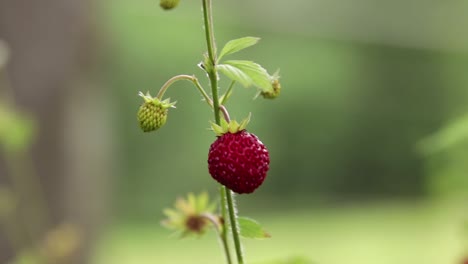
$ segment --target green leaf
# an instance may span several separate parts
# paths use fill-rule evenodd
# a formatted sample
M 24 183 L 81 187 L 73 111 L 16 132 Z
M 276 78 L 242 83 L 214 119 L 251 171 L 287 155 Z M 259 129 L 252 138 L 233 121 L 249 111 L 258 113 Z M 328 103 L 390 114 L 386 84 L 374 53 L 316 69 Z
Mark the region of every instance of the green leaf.
M 256 221 L 250 218 L 244 217 L 239 217 L 238 219 L 240 230 L 240 235 L 246 238 L 253 238 L 257 239 L 270 238 L 271 236 L 270 234 L 266 232 L 260 224 Z
M 241 83 L 244 87 L 248 87 L 252 85 L 253 85 L 253 80 L 245 73 L 240 69 L 231 65 L 225 64 L 218 64 L 217 67 L 218 70 L 232 80 Z
M 233 67 L 242 72 L 242 73 L 250 78 L 250 84 L 251 84 L 259 88 L 264 92 L 268 92 L 273 90 L 271 81 L 272 77 L 268 74 L 267 70 L 260 65 L 251 61 L 243 60 L 232 60 L 224 62 L 224 65 L 229 65 Z
M 234 53 L 254 45 L 260 40 L 260 38 L 254 37 L 245 37 L 241 38 L 232 40 L 227 43 L 226 44 L 221 51 L 218 57 L 218 61 L 220 61 L 223 56 Z

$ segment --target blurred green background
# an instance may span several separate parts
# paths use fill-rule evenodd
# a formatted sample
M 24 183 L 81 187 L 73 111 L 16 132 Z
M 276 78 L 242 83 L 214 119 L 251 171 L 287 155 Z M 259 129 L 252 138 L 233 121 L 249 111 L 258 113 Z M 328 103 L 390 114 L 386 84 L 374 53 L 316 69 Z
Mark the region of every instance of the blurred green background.
M 259 44 L 232 57 L 257 61 L 271 72 L 280 69 L 282 93 L 277 100 L 253 99 L 256 90 L 236 86 L 233 96 L 227 106 L 232 117 L 239 120 L 253 113 L 249 128 L 269 147 L 271 166 L 266 182 L 254 194 L 237 196 L 240 214 L 256 218 L 272 235 L 272 239 L 244 241 L 248 263 L 269 263 L 273 260 L 304 258 L 316 263 L 335 263 L 424 264 L 458 263 L 468 246 L 463 230 L 468 208 L 468 37 L 463 26 L 467 24 L 468 2 L 382 1 L 291 1 L 243 0 L 239 1 L 214 1 L 215 32 L 218 48 L 231 39 L 246 36 L 262 37 Z M 177 74 L 196 74 L 205 87 L 209 87 L 203 72 L 196 65 L 201 61 L 205 46 L 199 1 L 182 1 L 176 11 L 163 12 L 155 1 L 100 0 L 94 6 L 101 41 L 94 78 L 105 84 L 108 92 L 97 100 L 104 100 L 110 119 L 112 173 L 106 186 L 108 197 L 106 225 L 97 232 L 98 241 L 92 252 L 94 264 L 199 263 L 223 263 L 223 258 L 214 233 L 200 239 L 180 240 L 170 237 L 170 232 L 160 226 L 163 208 L 171 206 L 176 198 L 190 192 L 208 191 L 215 198 L 219 187 L 207 173 L 207 151 L 215 136 L 208 129 L 212 114 L 188 82 L 178 82 L 166 94 L 177 102 L 177 108 L 170 110 L 167 125 L 155 133 L 143 134 L 137 125 L 135 116 L 142 99 L 137 96 L 138 91 L 155 93 L 166 80 Z M 223 79 L 220 86 L 225 89 L 230 82 Z

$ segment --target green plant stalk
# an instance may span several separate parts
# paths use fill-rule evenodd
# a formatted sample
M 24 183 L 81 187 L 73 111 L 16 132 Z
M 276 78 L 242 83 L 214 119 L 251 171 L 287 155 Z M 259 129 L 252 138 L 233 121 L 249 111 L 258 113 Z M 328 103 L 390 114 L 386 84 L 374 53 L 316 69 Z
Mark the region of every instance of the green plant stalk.
M 239 264 L 244 264 L 243 255 L 243 250 L 242 245 L 240 240 L 239 223 L 238 225 L 237 213 L 234 195 L 232 191 L 223 186 L 226 190 L 226 194 L 227 202 L 229 213 L 232 232 L 234 242 L 238 261 Z
M 228 235 L 227 208 L 227 204 L 226 189 L 223 185 L 220 188 L 221 206 L 220 204 L 221 210 L 221 215 L 223 223 L 223 226 L 221 230 L 221 238 L 223 243 L 228 264 L 232 264 L 231 256 L 228 243 Z
M 202 95 L 208 104 L 212 107 L 213 103 L 211 99 L 205 91 L 195 76 L 185 75 L 177 75 L 168 80 L 160 89 L 156 97 L 161 100 L 165 93 L 171 85 L 177 81 L 182 80 L 187 80 L 192 82 L 196 87 Z
M 234 81 L 232 81 L 226 92 L 224 97 L 223 97 L 221 102 L 219 103 L 222 105 L 223 105 L 227 102 L 228 96 L 231 92 L 233 87 L 236 82 Z
M 204 22 L 204 26 L 206 38 L 209 59 L 212 66 L 207 67 L 207 71 L 210 81 L 212 93 L 213 103 L 213 107 L 215 119 L 216 124 L 220 124 L 219 102 L 218 87 L 218 78 L 216 68 L 216 51 L 214 38 L 213 27 L 212 15 L 211 8 L 211 0 L 202 0 L 203 6 Z
M 212 7 L 211 0 L 202 0 L 204 19 L 204 24 L 207 46 L 209 59 L 212 66 L 206 68 L 210 80 L 213 100 L 213 108 L 216 124 L 220 125 L 220 108 L 218 92 L 218 79 L 216 67 L 216 49 L 213 30 Z M 240 236 L 238 228 L 237 218 L 234 206 L 234 198 L 232 192 L 222 185 L 221 190 L 221 195 L 222 207 L 225 207 L 227 202 L 233 238 L 235 246 L 237 258 L 239 264 L 244 264 L 243 257 L 242 246 L 240 240 Z
M 224 225 L 219 223 L 216 219 L 216 217 L 210 214 L 202 214 L 203 217 L 212 223 L 215 228 L 223 246 L 228 264 L 232 264 L 231 256 L 230 254 L 228 240 L 226 239 L 225 232 L 226 234 Z

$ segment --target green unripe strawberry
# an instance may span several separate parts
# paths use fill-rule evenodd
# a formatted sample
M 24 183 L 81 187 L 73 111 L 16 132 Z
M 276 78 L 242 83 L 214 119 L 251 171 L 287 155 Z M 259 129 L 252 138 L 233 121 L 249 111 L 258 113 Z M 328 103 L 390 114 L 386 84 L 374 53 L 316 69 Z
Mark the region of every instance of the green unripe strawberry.
M 170 103 L 168 99 L 161 101 L 157 98 L 152 98 L 149 94 L 145 95 L 140 92 L 139 96 L 140 95 L 144 100 L 143 104 L 140 107 L 137 116 L 141 128 L 144 132 L 148 132 L 156 130 L 163 126 L 166 123 L 167 119 L 168 108 L 174 107 L 174 103 Z
M 272 88 L 274 88 L 270 91 L 262 91 L 261 94 L 264 98 L 269 99 L 274 99 L 279 96 L 279 95 L 281 91 L 281 85 L 278 79 L 274 79 L 272 82 Z
M 169 10 L 175 8 L 179 4 L 180 0 L 161 0 L 160 3 L 161 8 L 163 8 L 165 10 Z

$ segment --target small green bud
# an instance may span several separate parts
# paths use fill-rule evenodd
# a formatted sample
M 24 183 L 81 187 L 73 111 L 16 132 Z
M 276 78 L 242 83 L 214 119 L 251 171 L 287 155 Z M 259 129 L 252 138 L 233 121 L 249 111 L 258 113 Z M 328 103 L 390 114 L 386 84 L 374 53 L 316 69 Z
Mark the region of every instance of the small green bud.
M 262 91 L 261 94 L 264 98 L 269 99 L 274 99 L 280 95 L 281 89 L 281 85 L 279 81 L 279 79 L 274 79 L 272 82 L 272 91 Z
M 173 107 L 175 103 L 170 103 L 168 99 L 161 101 L 157 98 L 152 98 L 149 94 L 143 95 L 140 91 L 140 96 L 143 97 L 144 101 L 140 107 L 137 116 L 141 129 L 145 132 L 155 131 L 161 127 L 166 123 L 167 119 L 168 108 Z
M 160 0 L 160 6 L 165 10 L 170 10 L 174 8 L 179 4 L 180 0 Z

